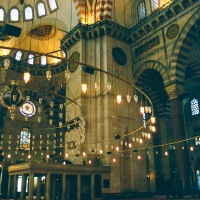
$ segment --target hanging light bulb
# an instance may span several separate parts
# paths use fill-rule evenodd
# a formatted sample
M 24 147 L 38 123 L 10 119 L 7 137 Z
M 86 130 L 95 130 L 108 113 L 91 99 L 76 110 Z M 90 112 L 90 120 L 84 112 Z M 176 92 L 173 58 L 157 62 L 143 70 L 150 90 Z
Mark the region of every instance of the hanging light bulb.
M 155 132 L 156 131 L 156 127 L 155 126 L 151 126 L 152 133 L 153 132 Z
M 10 65 L 10 61 L 7 57 L 5 60 L 4 58 L 4 65 L 5 69 L 8 69 Z
M 48 81 L 50 81 L 52 76 L 52 72 L 49 70 L 47 70 L 46 73 L 46 77 Z
M 69 131 L 70 127 L 70 124 L 67 124 L 67 128 Z
M 26 96 L 26 101 L 30 101 L 30 96 Z
M 133 96 L 135 103 L 139 102 L 138 101 L 138 96 L 136 95 Z
M 112 86 L 111 87 L 111 83 L 109 81 L 106 85 L 107 90 L 110 91 Z
M 118 104 L 120 104 L 122 99 L 121 95 L 117 95 L 117 100 Z
M 50 107 L 53 108 L 54 106 L 54 102 L 52 100 L 50 103 Z
M 63 113 L 59 113 L 59 118 L 62 119 L 63 115 Z
M 41 104 L 43 100 L 42 98 L 39 98 L 38 102 L 39 100 L 39 104 Z
M 49 124 L 52 125 L 53 123 L 53 119 L 49 119 Z
M 59 122 L 59 126 L 61 129 L 62 125 L 62 122 Z
M 99 89 L 99 83 L 95 82 L 95 90 L 98 91 Z
M 63 104 L 59 104 L 60 110 L 64 109 L 63 108 Z
M 87 89 L 87 84 L 82 84 L 81 86 L 83 93 L 86 93 Z
M 29 83 L 28 82 L 30 79 L 30 74 L 27 70 L 27 72 L 24 72 L 24 79 L 25 83 Z
M 131 101 L 131 95 L 126 95 L 127 102 L 130 103 Z
M 38 113 L 40 114 L 42 111 L 42 107 L 38 107 Z
M 17 95 L 12 95 L 13 101 L 16 101 L 17 97 Z
M 142 106 L 140 107 L 140 111 L 143 115 L 145 111 L 145 108 Z
M 41 116 L 38 116 L 38 122 L 41 123 Z
M 151 122 L 153 125 L 156 121 L 156 119 L 153 115 L 151 118 Z
M 150 115 L 152 111 L 151 106 L 150 105 L 148 108 Z
M 50 116 L 53 116 L 53 110 L 48 111 L 50 112 Z
M 145 106 L 145 113 L 148 113 L 149 111 L 149 107 L 147 106 Z
M 71 74 L 69 70 L 67 69 L 65 72 L 65 77 L 67 81 L 70 77 L 70 73 Z
M 28 115 L 26 113 L 25 117 L 25 121 L 28 121 Z

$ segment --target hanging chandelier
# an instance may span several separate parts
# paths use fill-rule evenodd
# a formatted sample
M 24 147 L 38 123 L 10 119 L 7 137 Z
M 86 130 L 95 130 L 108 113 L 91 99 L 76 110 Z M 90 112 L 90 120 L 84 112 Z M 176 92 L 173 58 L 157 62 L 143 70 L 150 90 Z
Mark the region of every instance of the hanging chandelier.
M 14 120 L 15 116 L 15 113 L 16 107 L 19 107 L 24 103 L 25 99 L 23 97 L 22 92 L 18 85 L 18 82 L 15 80 L 11 80 L 11 85 L 6 86 L 4 92 L 2 92 L 0 102 L 1 100 L 1 104 L 9 110 L 11 115 L 11 119 Z

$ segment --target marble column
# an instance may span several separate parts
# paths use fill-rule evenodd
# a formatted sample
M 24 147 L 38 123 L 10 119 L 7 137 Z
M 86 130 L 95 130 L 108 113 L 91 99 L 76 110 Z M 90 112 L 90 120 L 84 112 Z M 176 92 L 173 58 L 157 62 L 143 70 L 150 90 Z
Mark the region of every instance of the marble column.
M 41 200 L 41 190 L 42 182 L 41 178 L 43 177 L 39 176 L 38 175 L 37 186 L 37 200 Z
M 62 177 L 62 200 L 66 200 L 66 174 L 63 174 Z
M 77 200 L 81 200 L 81 176 L 79 173 L 77 176 Z
M 34 182 L 34 174 L 35 173 L 31 172 L 29 174 L 29 193 L 28 197 L 29 195 L 28 200 L 33 200 L 33 196 Z
M 24 174 L 22 174 L 22 183 L 21 187 L 20 200 L 25 200 L 26 198 L 26 194 L 25 196 L 26 192 L 25 189 L 26 191 L 26 175 Z
M 52 179 L 53 182 L 52 187 L 52 199 L 55 200 L 57 195 L 56 192 L 57 180 L 55 179 L 57 179 L 56 175 L 53 175 L 52 177 L 53 181 Z
M 17 182 L 18 176 L 16 173 L 14 176 L 14 187 L 13 191 L 14 195 L 13 193 L 14 199 L 15 200 L 17 200 Z
M 95 176 L 96 175 L 92 174 L 91 179 L 91 199 L 94 199 L 95 197 Z
M 49 172 L 46 176 L 46 192 L 45 190 L 46 196 L 46 200 L 50 200 L 50 189 L 51 181 L 50 183 L 51 179 L 51 175 Z
M 8 189 L 8 195 L 7 193 L 8 199 L 10 199 L 12 195 L 11 190 L 12 192 L 12 177 L 13 176 L 9 175 Z
M 190 194 L 191 190 L 190 172 L 189 161 L 188 147 L 186 142 L 178 142 L 186 139 L 186 135 L 184 121 L 184 114 L 183 110 L 182 99 L 179 98 L 182 93 L 183 95 L 183 87 L 177 84 L 173 84 L 165 88 L 167 93 L 169 97 L 171 110 L 172 119 L 173 137 L 173 142 L 177 142 L 175 145 L 175 158 L 177 174 L 177 178 L 180 178 L 182 182 L 183 188 L 183 192 L 186 194 Z M 183 144 L 184 146 L 184 151 L 183 148 Z

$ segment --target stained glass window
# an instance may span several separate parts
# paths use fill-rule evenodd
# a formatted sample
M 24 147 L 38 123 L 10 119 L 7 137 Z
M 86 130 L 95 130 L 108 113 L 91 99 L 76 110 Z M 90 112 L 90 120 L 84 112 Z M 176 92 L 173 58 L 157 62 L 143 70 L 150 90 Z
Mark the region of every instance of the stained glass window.
M 28 6 L 26 6 L 24 10 L 24 12 L 25 20 L 29 20 L 33 19 L 33 11 L 32 7 Z
M 194 99 L 191 100 L 191 114 L 194 115 L 198 115 L 199 113 L 199 105 L 198 100 L 194 98 Z
M 57 9 L 58 8 L 56 0 L 49 0 L 50 10 L 53 11 Z
M 20 61 L 22 56 L 22 52 L 21 51 L 17 51 L 16 56 L 15 54 L 15 59 L 19 61 Z
M 3 9 L 4 8 L 0 8 L 0 21 L 4 21 L 5 13 Z
M 43 2 L 39 2 L 37 5 L 38 12 L 38 16 L 41 17 L 46 15 L 45 4 Z
M 138 16 L 139 20 L 143 19 L 146 15 L 146 13 L 145 2 L 143 1 L 139 3 L 138 8 Z
M 152 11 L 153 11 L 157 9 L 159 5 L 159 0 L 151 0 L 151 7 Z
M 20 149 L 29 150 L 30 150 L 30 140 L 31 136 L 30 129 L 26 127 L 22 128 L 20 135 Z
M 12 8 L 10 11 L 10 21 L 19 21 L 19 10 L 16 8 Z

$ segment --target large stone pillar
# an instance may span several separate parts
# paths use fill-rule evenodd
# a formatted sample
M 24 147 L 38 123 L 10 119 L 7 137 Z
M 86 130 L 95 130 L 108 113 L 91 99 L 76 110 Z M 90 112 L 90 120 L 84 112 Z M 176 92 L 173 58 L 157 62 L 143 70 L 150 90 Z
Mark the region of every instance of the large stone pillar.
M 12 195 L 12 177 L 13 176 L 9 175 L 8 189 L 8 193 L 7 197 L 8 195 L 8 199 L 10 199 Z
M 63 174 L 62 177 L 62 200 L 66 200 L 66 174 Z
M 81 176 L 79 173 L 77 176 L 77 200 L 81 200 Z
M 46 200 L 50 200 L 50 188 L 51 182 L 50 184 L 51 179 L 50 181 L 51 177 L 51 175 L 49 172 L 46 176 L 46 192 L 45 190 L 46 196 Z
M 14 192 L 13 196 L 14 194 L 14 200 L 17 200 L 17 183 L 18 175 L 16 173 L 14 176 L 14 190 L 13 190 Z
M 42 181 L 42 177 L 40 176 L 38 176 L 37 185 L 37 200 L 41 200 L 41 191 Z
M 34 182 L 34 174 L 35 173 L 31 172 L 29 174 L 29 196 L 28 200 L 33 200 L 33 196 Z
M 26 175 L 24 174 L 22 174 L 22 183 L 21 187 L 20 200 L 25 200 L 26 198 L 25 194 L 26 190 L 25 192 L 26 188 Z
M 183 87 L 179 85 L 175 84 L 173 84 L 165 88 L 167 93 L 169 97 L 171 110 L 172 120 L 173 136 L 172 134 L 173 141 L 171 142 L 176 142 L 178 143 L 175 143 L 175 159 L 177 174 L 177 178 L 180 178 L 182 182 L 183 188 L 183 193 L 186 194 L 192 193 L 191 192 L 190 169 L 189 160 L 188 147 L 186 142 L 180 142 L 178 141 L 182 141 L 186 139 L 185 125 L 184 118 L 184 114 L 183 109 L 182 100 L 180 97 L 181 94 L 183 94 Z M 184 150 L 183 148 L 184 145 Z

